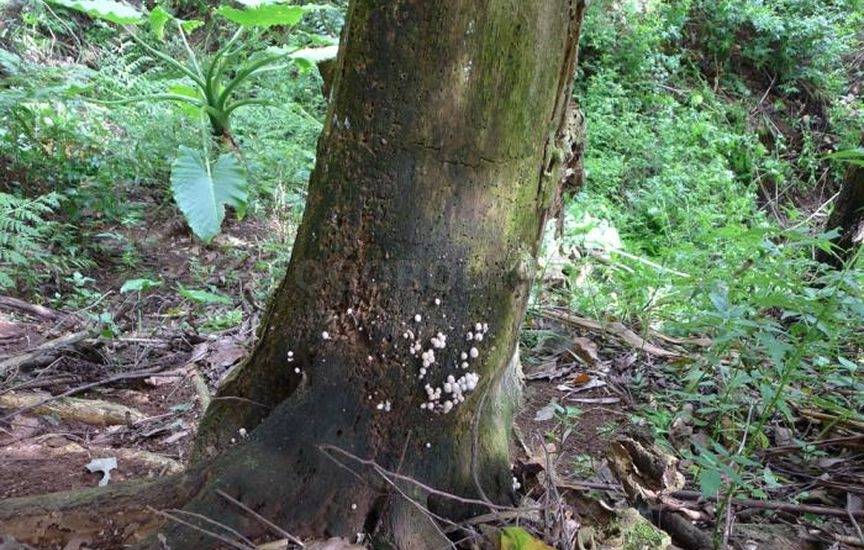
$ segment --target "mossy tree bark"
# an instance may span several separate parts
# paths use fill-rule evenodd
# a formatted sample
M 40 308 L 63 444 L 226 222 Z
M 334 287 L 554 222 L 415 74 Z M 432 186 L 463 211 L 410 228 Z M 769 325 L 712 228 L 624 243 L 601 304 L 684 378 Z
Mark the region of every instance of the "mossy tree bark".
M 843 185 L 836 201 L 835 206 L 826 224 L 826 230 L 839 229 L 840 233 L 832 242 L 834 246 L 832 251 L 819 250 L 817 254 L 818 260 L 838 269 L 842 268 L 849 260 L 853 258 L 864 240 L 864 166 L 852 164 L 847 170 Z
M 385 544 L 412 549 L 438 546 L 426 517 L 359 464 L 346 462 L 359 476 L 336 465 L 320 448 L 329 444 L 450 493 L 507 503 L 513 494 L 508 449 L 512 408 L 518 391 L 515 352 L 542 230 L 553 198 L 567 133 L 565 128 L 584 0 L 449 0 L 445 2 L 352 0 L 333 79 L 332 98 L 309 189 L 307 205 L 286 276 L 270 304 L 252 357 L 226 382 L 204 416 L 196 445 L 194 471 L 203 472 L 203 487 L 186 505 L 186 510 L 200 513 L 254 536 L 264 527 L 218 496 L 222 490 L 299 537 L 317 537 L 372 532 Z M 402 483 L 400 488 L 434 513 L 450 517 L 478 512 Z M 172 549 L 206 547 L 206 536 L 178 525 L 166 525 L 162 531 Z M 444 391 L 448 375 L 458 379 L 471 373 L 479 382 L 464 381 L 464 403 Z M 420 380 L 421 354 L 432 349 L 436 358 Z M 430 411 L 426 385 L 443 390 Z M 431 343 L 439 332 L 447 337 L 444 348 Z M 468 340 L 466 334 L 479 332 L 484 337 Z

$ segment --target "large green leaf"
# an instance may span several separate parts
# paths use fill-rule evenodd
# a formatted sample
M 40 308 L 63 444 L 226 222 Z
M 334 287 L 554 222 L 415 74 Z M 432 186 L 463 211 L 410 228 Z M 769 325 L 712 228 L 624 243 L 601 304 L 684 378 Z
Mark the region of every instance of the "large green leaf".
M 199 303 L 208 304 L 222 304 L 229 305 L 232 303 L 231 299 L 221 294 L 204 290 L 187 288 L 180 285 L 178 289 L 179 294 L 183 297 Z
M 158 281 L 145 278 L 137 278 L 135 279 L 126 280 L 120 288 L 120 293 L 123 294 L 131 292 L 145 292 L 162 285 L 161 281 Z
M 224 5 L 219 7 L 216 12 L 233 22 L 244 27 L 251 27 L 292 26 L 298 24 L 305 14 L 326 7 L 317 5 L 291 5 L 276 3 L 263 3 L 255 6 L 238 9 Z
M 233 206 L 241 218 L 245 213 L 248 195 L 248 185 L 240 165 L 231 154 L 221 154 L 215 163 L 211 163 L 195 150 L 181 145 L 177 159 L 172 164 L 171 185 L 174 199 L 194 233 L 205 242 L 209 242 L 219 231 L 224 217 L 225 205 Z
M 181 20 L 181 26 L 184 32 L 190 33 L 204 24 L 203 20 L 194 19 L 189 20 Z
M 159 41 L 164 41 L 165 28 L 166 24 L 174 17 L 162 7 L 157 5 L 150 13 L 148 16 L 148 20 L 151 30 Z
M 848 162 L 860 166 L 864 166 L 864 147 L 859 147 L 851 149 L 841 150 L 831 154 L 827 155 L 827 158 Z
M 195 87 L 180 83 L 177 83 L 167 86 L 167 92 L 171 94 L 183 96 L 193 99 L 203 101 L 204 97 L 199 89 Z M 198 120 L 200 116 L 202 108 L 185 102 L 178 102 L 173 104 L 185 115 L 194 120 Z
M 314 67 L 321 62 L 336 58 L 338 51 L 338 44 L 329 46 L 312 48 L 304 48 L 290 53 L 289 56 L 301 70 L 307 70 Z
M 172 20 L 177 22 L 185 33 L 190 33 L 204 24 L 203 21 L 195 19 L 189 20 L 185 20 L 177 18 L 160 6 L 156 6 L 149 14 L 147 18 L 151 30 L 159 41 L 163 41 L 164 37 L 166 24 Z
M 503 528 L 500 540 L 500 546 L 501 550 L 554 550 L 550 546 L 539 540 L 523 529 L 519 527 L 512 526 Z
M 123 25 L 128 24 L 137 24 L 143 20 L 143 15 L 140 11 L 125 3 L 112 0 L 48 0 L 50 3 L 78 11 L 86 14 L 91 17 Z

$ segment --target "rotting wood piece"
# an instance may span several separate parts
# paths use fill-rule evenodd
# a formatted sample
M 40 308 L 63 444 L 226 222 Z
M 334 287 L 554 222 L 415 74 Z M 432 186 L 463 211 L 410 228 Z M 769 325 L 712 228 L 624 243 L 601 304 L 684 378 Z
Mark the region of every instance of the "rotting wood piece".
M 145 419 L 146 415 L 136 409 L 120 404 L 105 401 L 67 397 L 51 400 L 49 396 L 33 393 L 8 392 L 0 396 L 0 408 L 9 410 L 26 409 L 31 410 L 39 414 L 56 415 L 62 419 L 77 421 L 99 426 L 130 424 Z

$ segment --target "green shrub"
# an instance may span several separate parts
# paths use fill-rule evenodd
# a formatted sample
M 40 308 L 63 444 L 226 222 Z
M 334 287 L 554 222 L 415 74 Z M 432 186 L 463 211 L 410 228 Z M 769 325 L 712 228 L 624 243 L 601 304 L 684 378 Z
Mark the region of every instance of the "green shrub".
M 714 65 L 713 70 L 723 72 L 755 71 L 757 79 L 770 81 L 774 77 L 779 89 L 789 95 L 801 93 L 820 98 L 829 98 L 843 93 L 847 78 L 842 62 L 844 57 L 860 48 L 859 32 L 864 19 L 864 4 L 858 0 L 778 0 L 767 2 L 748 0 L 694 0 L 689 25 L 689 39 L 696 50 L 704 53 L 704 58 Z
M 831 234 L 822 234 L 819 217 L 798 210 L 790 195 L 811 193 L 832 180 L 824 155 L 835 144 L 859 144 L 863 105 L 847 88 L 857 74 L 849 54 L 860 50 L 861 2 L 656 0 L 641 2 L 595 2 L 589 8 L 582 40 L 582 65 L 574 94 L 586 116 L 585 181 L 583 190 L 565 205 L 567 217 L 562 245 L 573 259 L 565 269 L 569 283 L 549 299 L 599 318 L 620 319 L 645 333 L 657 329 L 671 335 L 706 334 L 714 343 L 709 349 L 663 367 L 663 377 L 684 382 L 652 395 L 652 403 L 640 410 L 636 420 L 651 425 L 661 440 L 670 438 L 673 422 L 680 419 L 687 403 L 688 424 L 705 436 L 699 445 L 681 445 L 676 451 L 692 465 L 689 472 L 708 495 L 722 491 L 764 497 L 777 487 L 776 476 L 761 464 L 757 453 L 768 444 L 774 427 L 794 427 L 794 407 L 815 406 L 844 418 L 862 419 L 864 387 L 859 375 L 864 337 L 860 329 L 864 315 L 864 269 L 861 263 L 842 272 L 831 271 L 813 260 L 814 249 L 828 247 Z

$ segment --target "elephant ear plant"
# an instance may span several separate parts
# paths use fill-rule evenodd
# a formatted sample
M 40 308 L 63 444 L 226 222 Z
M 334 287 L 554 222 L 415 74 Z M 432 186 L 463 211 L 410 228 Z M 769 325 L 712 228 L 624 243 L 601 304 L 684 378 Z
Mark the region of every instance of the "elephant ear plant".
M 213 53 L 196 52 L 188 40 L 188 34 L 204 23 L 197 20 L 183 20 L 175 17 L 159 5 L 146 14 L 129 5 L 112 0 L 48 0 L 53 3 L 120 26 L 128 37 L 168 70 L 180 75 L 179 79 L 171 81 L 163 92 L 108 100 L 92 100 L 107 105 L 163 101 L 182 104 L 186 112 L 193 112 L 202 122 L 202 141 L 200 149 L 180 146 L 172 166 L 170 179 L 173 197 L 195 235 L 207 243 L 219 232 L 227 204 L 241 217 L 245 214 L 248 197 L 248 183 L 245 172 L 236 156 L 239 152 L 231 134 L 231 114 L 238 109 L 250 105 L 267 105 L 278 108 L 286 108 L 261 99 L 243 95 L 243 85 L 262 72 L 283 69 L 292 65 L 304 71 L 322 61 L 335 57 L 337 46 L 320 37 L 327 46 L 301 49 L 282 47 L 251 51 L 250 44 L 260 44 L 255 38 L 272 26 L 295 27 L 308 12 L 328 8 L 316 5 L 292 5 L 271 2 L 237 8 L 226 5 L 216 7 L 212 13 L 235 27 L 233 35 Z M 161 47 L 168 32 L 175 33 L 185 52 L 185 59 L 177 59 Z

